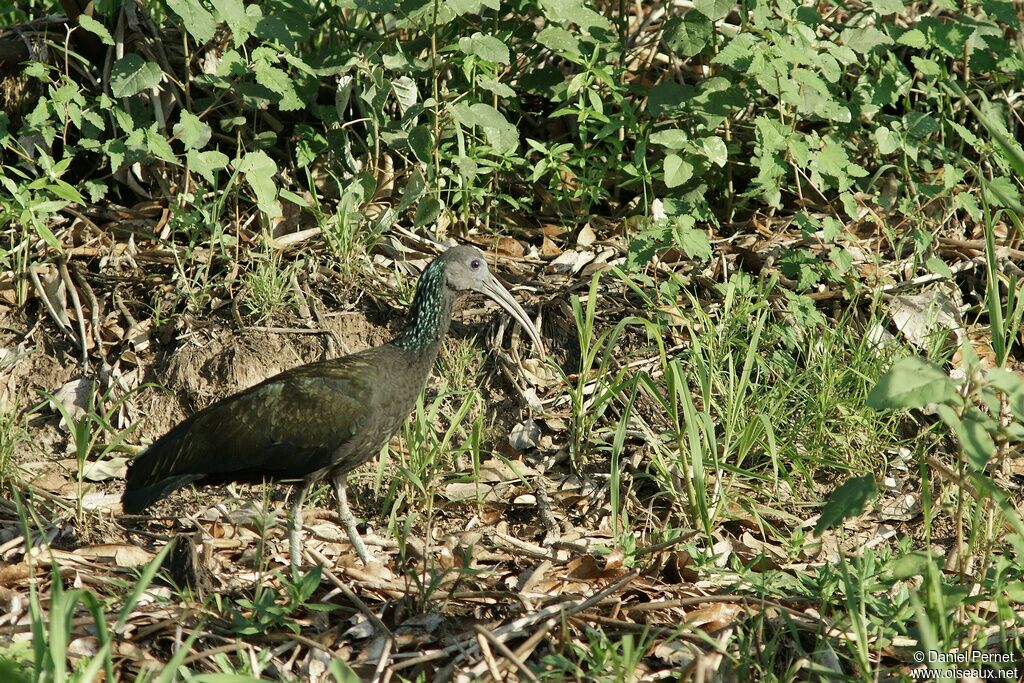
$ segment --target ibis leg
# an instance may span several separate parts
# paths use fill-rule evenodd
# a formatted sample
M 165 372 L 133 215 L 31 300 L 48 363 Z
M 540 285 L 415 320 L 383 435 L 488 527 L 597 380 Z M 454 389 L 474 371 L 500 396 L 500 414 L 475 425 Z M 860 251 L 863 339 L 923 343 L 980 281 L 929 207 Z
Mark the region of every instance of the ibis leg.
M 301 538 L 302 524 L 302 516 L 301 507 L 310 485 L 309 482 L 304 482 L 296 493 L 290 510 L 289 519 L 289 545 L 291 565 L 296 568 L 300 566 L 302 542 Z
M 354 548 L 364 565 L 369 565 L 371 557 L 359 535 L 356 525 L 356 520 L 349 508 L 347 501 L 346 483 L 347 477 L 344 475 L 332 477 L 339 506 L 339 516 L 346 529 L 351 542 Z

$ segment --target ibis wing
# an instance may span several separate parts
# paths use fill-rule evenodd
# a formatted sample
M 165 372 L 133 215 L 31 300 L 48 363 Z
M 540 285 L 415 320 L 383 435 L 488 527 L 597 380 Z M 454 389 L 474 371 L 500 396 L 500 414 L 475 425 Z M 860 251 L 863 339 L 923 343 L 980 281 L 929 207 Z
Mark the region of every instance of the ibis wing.
M 212 405 L 181 423 L 157 441 L 134 460 L 129 470 L 123 502 L 126 511 L 139 511 L 176 488 L 198 480 L 241 480 L 266 477 L 297 479 L 326 466 L 334 454 L 345 447 L 369 416 L 375 383 L 371 372 L 359 372 L 360 362 L 307 364 Z

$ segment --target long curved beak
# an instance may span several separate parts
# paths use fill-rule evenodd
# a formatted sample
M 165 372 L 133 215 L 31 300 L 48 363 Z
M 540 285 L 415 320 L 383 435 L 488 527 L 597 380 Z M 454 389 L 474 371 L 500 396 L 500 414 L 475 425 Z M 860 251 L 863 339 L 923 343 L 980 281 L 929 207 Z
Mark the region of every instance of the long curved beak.
M 481 283 L 479 290 L 497 303 L 515 319 L 526 331 L 536 348 L 542 361 L 546 359 L 545 349 L 539 333 L 526 313 L 507 289 L 496 280 L 492 274 Z

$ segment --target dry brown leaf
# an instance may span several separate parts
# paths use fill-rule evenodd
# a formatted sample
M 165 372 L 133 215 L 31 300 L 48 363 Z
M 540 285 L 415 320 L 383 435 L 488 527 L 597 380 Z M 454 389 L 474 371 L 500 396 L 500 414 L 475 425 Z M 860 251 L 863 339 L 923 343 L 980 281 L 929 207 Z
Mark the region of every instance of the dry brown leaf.
M 623 574 L 621 560 L 611 567 L 605 565 L 604 561 L 590 554 L 581 556 L 569 561 L 566 566 L 566 574 L 569 578 L 583 581 L 604 580 L 613 580 Z
M 553 241 L 545 235 L 543 238 L 542 244 L 540 248 L 540 255 L 545 258 L 553 258 L 562 253 L 562 249 Z
M 519 241 L 506 236 L 501 236 L 494 240 L 493 247 L 494 251 L 503 256 L 518 258 L 524 257 L 525 249 Z
M 516 451 L 523 451 L 537 446 L 541 435 L 541 429 L 531 417 L 514 426 L 509 436 L 509 443 Z
M 717 602 L 689 614 L 686 620 L 689 626 L 705 626 L 707 631 L 716 631 L 734 624 L 738 616 L 744 612 L 744 608 L 740 604 L 725 602 Z
M 100 482 L 115 478 L 120 479 L 125 477 L 127 470 L 127 465 L 128 459 L 123 457 L 114 457 L 105 460 L 93 461 L 85 463 L 82 472 L 83 478 L 89 481 L 96 482 Z
M 127 544 L 99 544 L 97 545 L 87 546 L 76 549 L 73 553 L 100 563 L 113 564 L 122 567 L 133 567 L 145 565 L 153 559 L 153 555 L 139 546 Z
M 596 240 L 596 235 L 591 227 L 589 223 L 582 227 L 577 235 L 576 243 L 578 247 L 585 248 L 591 246 Z

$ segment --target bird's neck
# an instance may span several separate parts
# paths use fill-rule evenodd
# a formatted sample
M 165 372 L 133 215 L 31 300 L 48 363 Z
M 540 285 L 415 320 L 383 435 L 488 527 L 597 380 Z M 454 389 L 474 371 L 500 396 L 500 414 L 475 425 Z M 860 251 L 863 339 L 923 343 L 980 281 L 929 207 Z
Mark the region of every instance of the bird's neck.
M 435 260 L 421 275 L 405 328 L 391 343 L 397 348 L 430 357 L 431 364 L 450 325 L 455 301 L 455 293 L 448 290 L 444 283 L 443 270 Z

